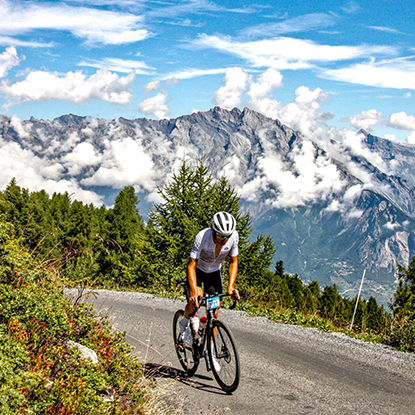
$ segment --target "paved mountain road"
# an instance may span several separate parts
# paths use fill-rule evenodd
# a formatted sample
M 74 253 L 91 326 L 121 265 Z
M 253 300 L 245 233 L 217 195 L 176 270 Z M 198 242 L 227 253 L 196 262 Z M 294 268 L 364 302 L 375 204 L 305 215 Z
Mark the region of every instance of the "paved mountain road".
M 88 301 L 94 302 L 101 313 L 107 314 L 116 329 L 127 333 L 127 341 L 135 347 L 135 352 L 148 371 L 152 371 L 163 389 L 166 401 L 175 407 L 178 413 L 191 414 L 244 414 L 248 415 L 293 414 L 354 414 L 415 415 L 415 356 L 394 351 L 387 347 L 359 341 L 340 335 L 324 333 L 316 330 L 271 322 L 263 318 L 249 317 L 239 311 L 221 310 L 220 317 L 232 330 L 238 347 L 242 373 L 239 387 L 233 395 L 227 395 L 219 388 L 210 372 L 206 372 L 203 360 L 194 378 L 186 379 L 175 354 L 172 337 L 172 321 L 174 312 L 184 306 L 183 302 L 160 298 L 145 294 L 116 292 L 101 290 L 95 300 L 91 295 Z

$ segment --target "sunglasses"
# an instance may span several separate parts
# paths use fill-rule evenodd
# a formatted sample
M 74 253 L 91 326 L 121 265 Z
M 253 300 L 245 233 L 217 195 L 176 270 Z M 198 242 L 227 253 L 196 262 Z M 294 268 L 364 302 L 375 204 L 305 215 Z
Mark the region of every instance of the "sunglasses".
M 227 236 L 217 232 L 214 233 L 216 233 L 216 237 L 221 240 L 229 239 L 228 238 Z

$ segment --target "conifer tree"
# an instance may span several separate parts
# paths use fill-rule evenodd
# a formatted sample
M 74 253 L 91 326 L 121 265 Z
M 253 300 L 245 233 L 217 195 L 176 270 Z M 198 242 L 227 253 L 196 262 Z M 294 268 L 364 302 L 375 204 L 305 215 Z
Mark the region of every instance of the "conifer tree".
M 111 281 L 119 285 L 129 285 L 135 282 L 139 278 L 136 274 L 135 269 L 135 263 L 138 251 L 137 244 L 138 236 L 143 230 L 143 223 L 137 206 L 139 201 L 132 186 L 126 186 L 120 191 L 115 200 L 114 208 L 104 212 L 101 208 L 98 212 L 97 217 L 101 217 L 105 214 L 104 224 L 100 225 L 100 234 L 101 244 L 98 249 L 99 253 L 98 261 L 104 279 Z
M 158 266 L 158 273 L 162 278 L 162 283 L 169 287 L 174 276 L 183 276 L 193 242 L 196 235 L 202 229 L 210 226 L 211 219 L 217 211 L 227 211 L 235 217 L 240 238 L 240 274 L 245 276 L 250 283 L 258 279 L 252 274 L 263 275 L 271 263 L 274 251 L 271 239 L 260 236 L 255 244 L 249 242 L 248 238 L 252 230 L 251 225 L 250 215 L 241 213 L 239 201 L 239 197 L 226 178 L 214 179 L 201 160 L 194 169 L 190 166 L 188 161 L 183 161 L 177 173 L 173 175 L 169 183 L 158 191 L 163 201 L 155 205 L 154 210 L 149 213 L 150 220 L 147 232 L 152 251 L 152 262 Z M 255 259 L 260 264 L 253 266 L 246 265 Z
M 133 247 L 137 233 L 143 230 L 143 223 L 137 206 L 139 201 L 132 186 L 125 186 L 120 192 L 115 199 L 114 209 L 108 211 L 107 219 L 109 223 L 109 228 L 108 230 L 110 238 L 116 241 L 124 252 L 131 250 Z
M 325 286 L 323 292 L 321 299 L 321 312 L 324 317 L 329 319 L 334 320 L 338 314 L 342 304 L 342 298 L 338 292 L 336 284 L 332 286 Z
M 398 264 L 398 275 L 399 281 L 391 306 L 393 312 L 394 318 L 401 320 L 414 315 L 415 313 L 415 255 L 407 268 L 406 268 Z

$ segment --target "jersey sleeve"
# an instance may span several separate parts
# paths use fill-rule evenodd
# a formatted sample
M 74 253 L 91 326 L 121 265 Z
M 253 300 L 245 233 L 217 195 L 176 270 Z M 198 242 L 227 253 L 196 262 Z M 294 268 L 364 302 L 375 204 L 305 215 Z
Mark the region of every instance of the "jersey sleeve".
M 206 231 L 202 230 L 196 235 L 193 246 L 190 253 L 190 258 L 197 259 L 199 259 L 201 251 L 203 237 L 205 232 Z
M 234 231 L 232 238 L 234 239 L 234 243 L 233 244 L 230 252 L 230 256 L 233 257 L 238 256 L 239 252 L 239 245 L 238 247 L 239 241 L 239 235 L 237 231 Z

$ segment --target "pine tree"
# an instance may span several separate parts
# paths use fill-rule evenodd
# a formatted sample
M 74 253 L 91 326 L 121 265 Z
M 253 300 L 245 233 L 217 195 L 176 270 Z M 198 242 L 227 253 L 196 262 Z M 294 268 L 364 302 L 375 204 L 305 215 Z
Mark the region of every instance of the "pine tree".
M 248 239 L 252 230 L 250 215 L 241 213 L 239 204 L 240 199 L 236 192 L 230 185 L 226 178 L 215 180 L 201 160 L 194 169 L 189 166 L 189 162 L 183 161 L 177 173 L 173 175 L 169 183 L 158 191 L 163 201 L 155 205 L 154 210 L 149 213 L 150 221 L 147 230 L 149 246 L 147 252 L 153 264 L 157 264 L 157 273 L 161 278 L 161 283 L 168 287 L 176 276 L 183 276 L 193 242 L 197 233 L 203 229 L 210 226 L 211 219 L 217 211 L 227 211 L 235 217 L 240 238 L 240 273 L 247 278 L 250 283 L 256 281 L 270 266 L 275 249 L 270 237 L 260 236 L 255 243 L 250 243 Z M 238 281 L 244 280 L 242 276 Z M 226 264 L 223 271 L 225 274 Z
M 137 206 L 139 201 L 132 186 L 125 186 L 120 192 L 115 199 L 114 208 L 108 212 L 107 219 L 109 223 L 109 235 L 121 248 L 125 252 L 131 251 L 133 249 L 136 235 L 143 230 L 143 223 Z
M 342 298 L 338 292 L 336 284 L 332 286 L 325 286 L 322 294 L 321 301 L 321 305 L 320 312 L 322 315 L 324 317 L 334 321 L 341 312 L 342 302 Z
M 379 307 L 375 298 L 371 296 L 368 301 L 366 309 L 367 315 L 366 320 L 367 328 L 377 333 L 381 332 L 383 328 L 382 321 L 383 323 L 383 310 Z
M 138 244 L 139 236 L 143 231 L 144 226 L 137 206 L 139 201 L 132 186 L 126 186 L 120 191 L 115 200 L 114 208 L 104 212 L 100 209 L 97 216 L 103 217 L 105 213 L 104 223 L 100 225 L 100 236 L 101 244 L 98 249 L 99 253 L 98 258 L 99 265 L 104 278 L 118 285 L 130 285 L 136 282 L 140 277 L 136 275 L 136 263 L 138 252 Z

